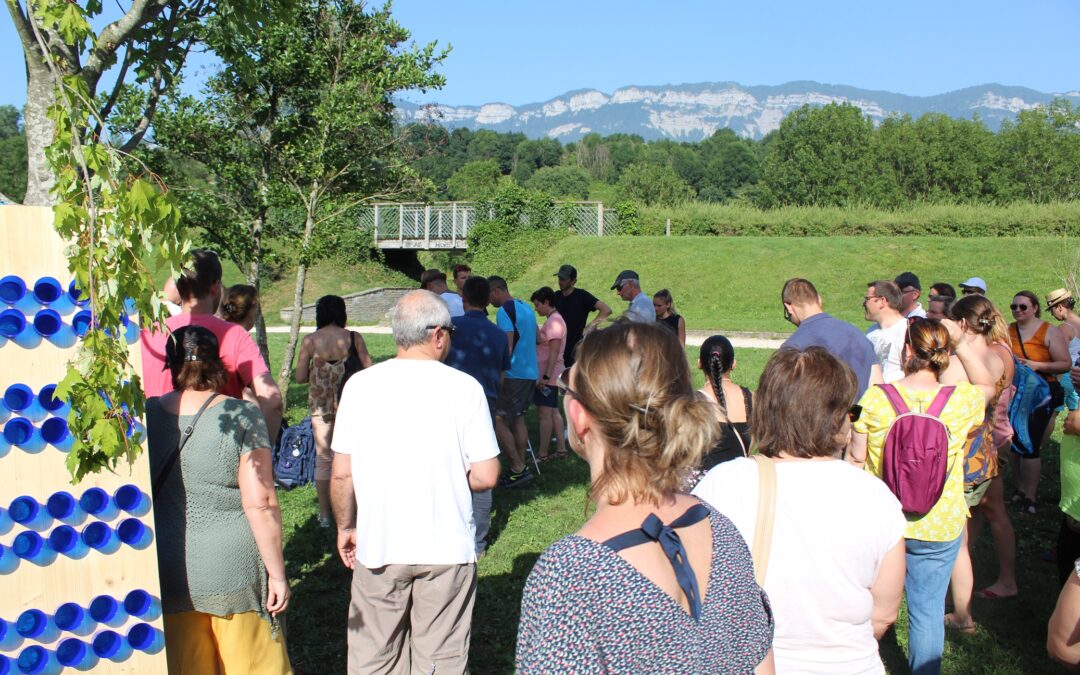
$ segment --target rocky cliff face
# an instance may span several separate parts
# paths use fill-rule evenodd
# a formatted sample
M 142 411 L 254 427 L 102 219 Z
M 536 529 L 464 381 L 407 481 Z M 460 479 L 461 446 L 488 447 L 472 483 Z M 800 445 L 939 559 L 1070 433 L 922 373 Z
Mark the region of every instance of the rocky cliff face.
M 398 112 L 402 122 L 434 122 L 450 127 L 485 128 L 500 131 L 520 131 L 533 138 L 550 137 L 569 142 L 593 132 L 605 135 L 616 133 L 638 134 L 649 140 L 661 138 L 689 141 L 702 140 L 721 128 L 729 128 L 746 137 L 759 138 L 777 128 L 786 114 L 802 106 L 844 102 L 854 104 L 878 123 L 891 114 L 911 114 L 914 118 L 933 111 L 962 119 L 977 116 L 995 131 L 1004 119 L 1011 119 L 1018 112 L 1065 96 L 1080 106 L 1080 91 L 1055 94 L 1042 93 L 1027 88 L 988 84 L 934 96 L 920 97 L 811 82 L 794 82 L 776 86 L 744 86 L 731 82 L 660 86 L 627 86 L 609 94 L 594 90 L 573 91 L 546 102 L 516 106 L 496 102 L 477 106 L 420 105 L 398 101 Z

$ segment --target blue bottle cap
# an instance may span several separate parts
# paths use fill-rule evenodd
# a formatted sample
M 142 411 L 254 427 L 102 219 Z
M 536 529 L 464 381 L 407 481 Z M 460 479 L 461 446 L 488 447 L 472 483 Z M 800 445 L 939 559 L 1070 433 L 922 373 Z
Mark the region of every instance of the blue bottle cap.
M 64 491 L 58 491 L 50 496 L 46 503 L 46 510 L 50 516 L 56 519 L 62 519 L 71 516 L 74 512 L 77 503 L 74 497 L 71 493 Z
M 141 521 L 136 518 L 129 518 L 121 521 L 117 528 L 117 534 L 122 542 L 129 545 L 135 545 L 141 541 L 146 531 L 146 527 Z
M 142 651 L 147 649 L 153 645 L 156 635 L 156 629 L 152 626 L 146 623 L 136 623 L 129 631 L 127 636 L 128 641 L 132 648 Z
M 48 652 L 42 647 L 36 645 L 27 648 L 22 651 L 19 656 L 17 662 L 18 667 L 21 672 L 27 675 L 35 675 L 44 671 L 47 666 L 49 658 Z
M 38 515 L 40 511 L 40 506 L 35 499 L 29 496 L 20 496 L 13 500 L 9 509 L 9 514 L 13 521 L 24 525 L 33 521 Z
M 97 521 L 88 525 L 83 529 L 82 534 L 83 541 L 90 547 L 96 549 L 100 549 L 108 544 L 112 535 L 112 529 L 105 523 Z
M 49 304 L 55 302 L 64 294 L 64 290 L 59 281 L 55 278 L 46 276 L 38 279 L 33 288 L 32 292 L 35 300 L 43 304 Z
M 41 537 L 38 533 L 31 531 L 25 531 L 16 536 L 12 544 L 12 549 L 17 556 L 24 559 L 31 559 L 37 556 L 43 550 L 43 541 Z
M 42 309 L 35 314 L 33 320 L 33 325 L 36 331 L 43 337 L 50 337 L 58 333 L 61 329 L 63 325 L 63 321 L 59 313 L 51 309 Z
M 55 392 L 57 388 L 57 384 L 47 384 L 41 388 L 38 394 L 38 398 L 40 403 L 48 412 L 53 413 L 63 408 L 67 401 L 55 397 Z
M 24 638 L 32 638 L 36 637 L 44 632 L 46 628 L 48 619 L 42 611 L 37 609 L 29 609 L 20 614 L 16 622 L 16 632 Z
M 10 338 L 14 338 L 25 330 L 27 323 L 26 317 L 21 311 L 13 309 L 0 311 L 0 335 Z
M 151 595 L 145 590 L 137 589 L 129 592 L 125 598 L 123 604 L 125 610 L 129 615 L 136 616 L 141 616 L 148 612 L 151 606 L 153 599 Z
M 26 293 L 26 286 L 25 282 L 22 278 L 15 275 L 7 275 L 0 279 L 0 302 L 8 304 L 14 304 L 23 298 Z
M 58 628 L 64 631 L 71 631 L 77 628 L 83 621 L 86 613 L 77 603 L 69 602 L 63 604 L 58 607 L 54 615 L 54 622 Z
M 62 525 L 52 530 L 48 537 L 48 541 L 51 548 L 60 553 L 68 553 L 75 549 L 79 540 L 79 534 L 73 527 L 66 525 Z
M 12 412 L 20 412 L 26 409 L 33 403 L 34 397 L 33 391 L 25 384 L 16 383 L 8 386 L 4 393 L 3 400 L 5 406 Z
M 97 634 L 94 638 L 92 644 L 92 648 L 95 654 L 100 658 L 108 658 L 114 656 L 121 648 L 124 642 L 123 638 L 117 633 L 111 630 L 106 630 Z
M 109 503 L 109 495 L 101 488 L 94 487 L 86 490 L 80 498 L 80 505 L 84 511 L 93 515 L 97 515 L 103 512 L 107 507 Z
M 132 484 L 125 484 L 116 490 L 114 494 L 114 500 L 117 506 L 124 511 L 131 512 L 139 507 L 142 502 L 143 494 L 141 490 L 136 486 Z
M 7 442 L 13 445 L 20 446 L 24 445 L 29 442 L 33 435 L 34 427 L 30 421 L 22 417 L 15 417 L 8 420 L 3 429 L 3 435 Z
M 70 638 L 62 641 L 57 648 L 56 652 L 57 658 L 61 665 L 68 667 L 72 667 L 80 665 L 86 657 L 88 650 L 87 645 L 81 640 L 74 638 Z
M 40 429 L 42 437 L 45 442 L 55 445 L 63 442 L 69 437 L 69 428 L 66 420 L 58 417 L 51 417 L 42 421 Z
M 114 618 L 120 606 L 116 599 L 108 595 L 99 595 L 92 600 L 89 607 L 89 613 L 94 620 L 100 622 L 106 622 Z

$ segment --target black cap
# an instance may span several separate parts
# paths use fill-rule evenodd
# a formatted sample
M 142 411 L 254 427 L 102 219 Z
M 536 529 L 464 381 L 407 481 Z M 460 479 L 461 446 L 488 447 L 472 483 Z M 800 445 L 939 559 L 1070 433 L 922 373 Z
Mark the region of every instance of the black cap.
M 635 271 L 629 270 L 622 270 L 617 277 L 613 285 L 611 286 L 611 290 L 617 290 L 625 281 L 632 280 L 639 283 L 639 276 Z
M 564 279 L 573 280 L 577 280 L 577 272 L 576 268 L 569 264 L 565 264 L 560 267 L 558 271 L 554 276 Z
M 918 277 L 913 272 L 903 272 L 893 280 L 902 291 L 906 287 L 911 287 L 921 291 L 921 285 Z
M 426 288 L 431 283 L 437 280 L 446 281 L 447 277 L 441 270 L 435 269 L 428 269 L 423 272 L 420 278 L 421 288 Z

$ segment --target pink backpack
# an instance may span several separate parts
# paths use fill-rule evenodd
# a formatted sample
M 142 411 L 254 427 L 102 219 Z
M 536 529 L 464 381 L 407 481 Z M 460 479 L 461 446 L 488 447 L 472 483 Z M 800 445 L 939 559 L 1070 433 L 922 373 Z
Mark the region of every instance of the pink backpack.
M 912 412 L 892 384 L 879 384 L 897 415 L 887 430 L 882 453 L 882 479 L 899 500 L 904 513 L 921 517 L 929 512 L 942 496 L 949 469 L 947 465 L 949 430 L 939 417 L 956 387 L 952 386 L 942 387 L 925 412 Z

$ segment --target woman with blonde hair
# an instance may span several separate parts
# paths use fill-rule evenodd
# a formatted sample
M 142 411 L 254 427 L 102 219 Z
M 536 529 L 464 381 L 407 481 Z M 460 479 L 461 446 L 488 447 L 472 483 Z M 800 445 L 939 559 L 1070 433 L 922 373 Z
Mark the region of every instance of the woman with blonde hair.
M 908 523 L 905 533 L 906 562 L 907 568 L 905 586 L 909 623 L 908 660 L 913 673 L 939 673 L 944 645 L 944 601 L 968 513 L 964 495 L 964 442 L 972 428 L 982 423 L 987 405 L 996 394 L 995 381 L 981 359 L 964 339 L 960 327 L 950 320 L 916 319 L 908 322 L 901 357 L 904 377 L 894 383 L 870 387 L 860 400 L 861 416 L 853 425 L 854 432 L 849 450 L 849 460 L 881 478 L 885 471 L 885 444 L 893 423 L 902 413 L 897 409 L 900 402 L 907 410 L 938 418 L 947 432 L 944 482 L 939 496 L 926 512 L 914 511 L 906 513 Z M 968 379 L 948 387 L 940 380 L 948 368 L 952 350 L 963 366 Z M 927 474 L 921 478 L 927 486 L 937 478 Z
M 851 436 L 851 419 L 859 413 L 851 404 L 858 388 L 853 370 L 820 346 L 804 350 L 782 349 L 772 356 L 760 377 L 753 414 L 757 457 L 736 459 L 715 467 L 697 486 L 693 493 L 732 519 L 748 544 L 758 538 L 761 511 L 774 513 L 769 559 L 754 561 L 776 616 L 774 648 L 778 672 L 822 673 L 884 673 L 877 642 L 897 617 L 904 580 L 904 531 L 906 524 L 897 499 L 882 482 L 843 461 L 843 453 Z M 763 494 L 773 508 L 762 505 Z M 762 479 L 775 483 L 771 491 Z
M 517 672 L 773 672 L 771 649 L 772 622 L 767 599 L 754 580 L 751 558 L 739 533 L 726 517 L 678 489 L 716 438 L 717 426 L 709 403 L 695 396 L 684 351 L 671 331 L 655 323 L 624 323 L 589 333 L 580 344 L 576 362 L 562 377 L 571 448 L 589 463 L 591 478 L 590 498 L 596 511 L 577 533 L 559 540 L 543 553 L 530 574 L 523 595 L 516 654 Z
M 665 288 L 654 294 L 653 299 L 653 303 L 656 314 L 656 321 L 666 326 L 676 334 L 681 345 L 685 346 L 686 342 L 686 326 L 684 318 L 675 312 L 673 297 L 670 291 Z

